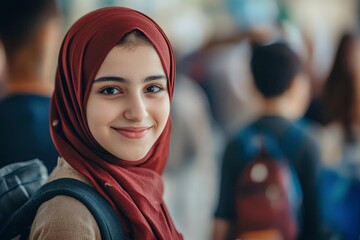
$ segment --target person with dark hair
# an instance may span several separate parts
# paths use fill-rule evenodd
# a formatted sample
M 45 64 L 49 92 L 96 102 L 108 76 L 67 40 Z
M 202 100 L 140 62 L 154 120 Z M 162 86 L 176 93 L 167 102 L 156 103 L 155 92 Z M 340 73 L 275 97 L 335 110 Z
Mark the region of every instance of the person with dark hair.
M 342 239 L 358 239 L 360 232 L 359 228 L 360 220 L 360 210 L 359 206 L 360 192 L 360 134 L 359 130 L 360 126 L 360 100 L 359 96 L 360 82 L 360 73 L 359 69 L 360 55 L 360 38 L 358 30 L 351 30 L 343 33 L 340 37 L 333 63 L 328 76 L 324 84 L 322 94 L 320 99 L 323 106 L 323 114 L 326 120 L 325 125 L 317 134 L 318 139 L 322 150 L 322 168 L 320 173 L 319 184 L 321 192 L 322 209 L 324 222 L 330 230 L 330 234 L 338 236 Z
M 360 164 L 358 160 L 359 153 L 360 136 L 358 130 L 359 126 L 360 106 L 359 91 L 360 87 L 360 73 L 357 65 L 360 59 L 360 38 L 358 32 L 348 32 L 343 34 L 339 42 L 333 65 L 324 86 L 321 99 L 323 104 L 324 115 L 326 119 L 326 125 L 320 133 L 319 138 L 322 147 L 323 159 L 325 165 L 335 166 L 341 163 L 341 160 L 348 161 L 352 161 L 352 170 L 357 172 L 356 175 L 360 180 Z
M 57 166 L 49 177 L 49 181 L 64 178 L 73 178 L 89 184 L 108 202 L 117 216 L 127 239 L 151 239 L 174 240 L 182 239 L 182 235 L 176 230 L 163 199 L 164 189 L 162 175 L 168 157 L 171 132 L 171 121 L 170 112 L 175 82 L 175 59 L 171 44 L 164 32 L 151 18 L 135 10 L 121 7 L 106 7 L 90 12 L 75 22 L 67 32 L 61 46 L 50 110 L 50 132 L 55 145 L 60 155 Z M 57 196 L 42 204 L 38 210 L 30 232 L 30 239 L 101 239 L 99 228 L 89 210 L 80 202 L 75 199 L 63 196 Z
M 356 131 L 354 126 L 357 126 L 358 112 L 357 88 L 358 68 L 356 64 L 359 59 L 357 55 L 359 42 L 357 34 L 346 33 L 341 37 L 332 68 L 326 81 L 323 88 L 322 96 L 326 125 L 334 123 L 338 123 L 344 135 L 343 139 L 348 143 L 354 142 L 356 138 Z
M 255 44 L 252 50 L 252 55 L 250 63 L 251 72 L 255 83 L 255 85 L 262 95 L 266 98 L 270 98 L 275 97 L 281 95 L 288 89 L 290 84 L 293 79 L 300 71 L 300 61 L 293 51 L 292 51 L 284 44 L 280 43 L 276 43 L 268 46 L 259 46 Z
M 310 88 L 308 80 L 303 73 L 301 63 L 298 57 L 286 43 L 280 42 L 276 42 L 266 45 L 254 44 L 250 63 L 252 76 L 256 87 L 262 97 L 262 108 L 261 115 L 255 120 L 235 133 L 226 146 L 223 159 L 219 200 L 215 215 L 213 239 L 229 239 L 234 231 L 235 205 L 237 179 L 245 168 L 247 146 L 236 137 L 248 129 L 257 133 L 269 135 L 275 140 L 289 162 L 293 165 L 301 187 L 302 197 L 301 217 L 299 227 L 299 239 L 319 239 L 319 215 L 316 185 L 317 166 L 320 159 L 319 151 L 315 142 L 296 122 L 301 117 L 307 107 Z M 289 144 L 282 141 L 286 133 L 296 131 L 296 141 L 294 137 L 294 149 L 288 149 Z
M 58 154 L 51 140 L 48 123 L 49 119 L 50 95 L 53 88 L 52 78 L 55 70 L 56 52 L 60 42 L 58 41 L 61 29 L 60 14 L 55 0 L 5 0 L 0 2 L 0 40 L 3 45 L 6 59 L 5 74 L 3 82 L 5 86 L 0 101 L 0 167 L 12 163 L 25 161 L 37 158 L 43 161 L 49 172 L 55 167 Z

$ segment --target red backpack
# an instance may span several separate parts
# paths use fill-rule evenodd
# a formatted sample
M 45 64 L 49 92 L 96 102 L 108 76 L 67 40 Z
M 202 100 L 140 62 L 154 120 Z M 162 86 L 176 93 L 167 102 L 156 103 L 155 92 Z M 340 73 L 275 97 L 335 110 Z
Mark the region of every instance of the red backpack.
M 289 161 L 287 161 L 283 154 L 279 154 L 279 148 L 276 149 L 278 153 L 274 154 L 274 147 L 277 143 L 268 137 L 269 136 L 259 135 L 253 135 L 245 141 L 249 144 L 257 147 L 256 154 L 252 156 L 239 176 L 236 185 L 235 201 L 234 202 L 235 215 L 233 231 L 235 239 L 250 240 L 296 240 L 298 233 L 298 211 L 301 205 L 302 197 L 299 183 L 295 172 Z

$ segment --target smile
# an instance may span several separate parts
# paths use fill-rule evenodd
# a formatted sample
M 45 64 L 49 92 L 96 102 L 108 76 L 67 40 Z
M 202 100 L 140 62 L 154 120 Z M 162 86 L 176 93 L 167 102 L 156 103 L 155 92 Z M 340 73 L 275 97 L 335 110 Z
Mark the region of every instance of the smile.
M 114 128 L 115 130 L 123 136 L 127 138 L 135 139 L 139 139 L 144 137 L 147 134 L 151 127 L 145 127 L 147 128 L 140 127 L 142 128 Z

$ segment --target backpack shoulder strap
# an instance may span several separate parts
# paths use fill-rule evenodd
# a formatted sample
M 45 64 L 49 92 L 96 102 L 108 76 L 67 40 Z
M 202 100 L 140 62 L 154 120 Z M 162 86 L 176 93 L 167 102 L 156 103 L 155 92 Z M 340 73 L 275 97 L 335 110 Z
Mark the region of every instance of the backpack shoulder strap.
M 126 239 L 120 223 L 116 215 L 108 202 L 94 189 L 88 185 L 78 180 L 69 178 L 63 178 L 55 180 L 44 185 L 19 209 L 14 213 L 5 225 L 0 231 L 0 235 L 1 239 L 9 239 L 21 234 L 21 231 L 28 228 L 32 223 L 35 217 L 37 210 L 41 204 L 49 200 L 58 195 L 64 195 L 75 198 L 84 204 L 89 210 L 95 219 L 99 227 L 102 239 L 107 240 L 117 240 Z
M 305 138 L 303 137 L 302 136 L 301 132 L 297 125 L 291 125 L 285 130 L 280 139 L 280 144 L 282 144 L 282 145 L 287 152 L 292 153 L 295 155 L 302 149 Z
M 253 158 L 253 157 L 257 155 L 258 151 L 256 144 L 254 144 L 253 139 L 252 137 L 256 134 L 256 130 L 252 124 L 250 124 L 246 126 L 237 134 L 236 139 L 236 141 L 240 144 L 242 144 L 244 149 L 244 153 L 245 161 L 246 162 Z
M 244 151 L 242 157 L 244 162 L 246 163 L 253 159 L 264 151 L 266 153 L 268 153 L 273 156 L 278 156 L 281 152 L 277 143 L 276 139 L 270 131 L 267 131 L 258 126 L 258 124 L 250 124 L 242 129 L 236 137 L 236 141 L 240 144 L 242 144 L 243 150 Z
M 260 153 L 261 147 L 264 147 L 273 156 L 283 156 L 284 153 L 288 154 L 292 156 L 296 155 L 302 148 L 305 139 L 303 138 L 300 130 L 297 126 L 292 124 L 287 127 L 283 129 L 275 129 L 274 132 L 262 127 L 261 122 L 255 122 L 244 127 L 236 136 L 236 141 L 243 146 L 244 152 L 244 161 L 247 162 L 253 158 Z M 278 137 L 276 137 L 276 132 L 278 132 Z

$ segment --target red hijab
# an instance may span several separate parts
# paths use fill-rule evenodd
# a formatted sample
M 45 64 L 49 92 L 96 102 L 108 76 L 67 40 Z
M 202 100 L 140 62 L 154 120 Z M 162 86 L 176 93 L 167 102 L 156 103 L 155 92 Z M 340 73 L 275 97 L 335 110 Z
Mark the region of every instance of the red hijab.
M 156 49 L 168 80 L 169 97 L 172 99 L 175 80 L 175 63 L 172 48 L 165 34 L 153 20 L 141 13 L 127 8 L 119 7 L 109 7 L 94 11 L 80 18 L 70 29 L 66 35 L 61 47 L 56 75 L 55 88 L 51 104 L 51 135 L 57 149 L 60 154 L 71 166 L 90 180 L 95 188 L 111 205 L 116 212 L 129 239 L 183 239 L 176 230 L 166 208 L 162 198 L 163 192 L 163 184 L 161 176 L 168 156 L 171 122 L 170 116 L 163 132 L 145 157 L 139 161 L 131 162 L 120 159 L 112 155 L 99 145 L 90 133 L 86 118 L 86 111 L 87 101 L 93 80 L 107 54 L 120 40 L 125 34 L 137 29 L 144 33 Z

